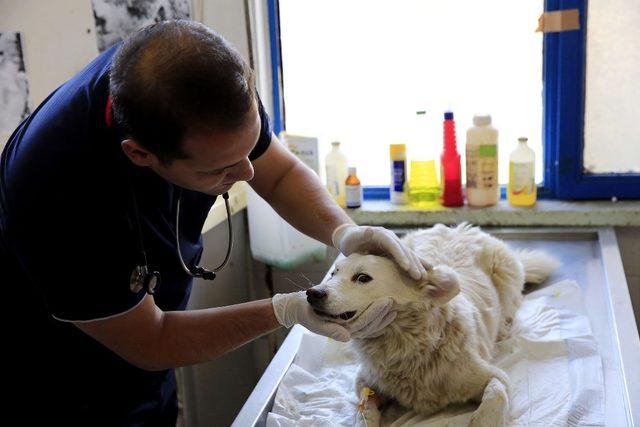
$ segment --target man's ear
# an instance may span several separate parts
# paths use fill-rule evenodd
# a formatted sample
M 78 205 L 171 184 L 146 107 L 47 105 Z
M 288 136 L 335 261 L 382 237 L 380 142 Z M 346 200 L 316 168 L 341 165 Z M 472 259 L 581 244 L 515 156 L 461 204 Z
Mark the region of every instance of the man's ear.
M 122 149 L 127 156 L 135 165 L 143 167 L 148 167 L 159 161 L 156 156 L 133 139 L 126 139 L 121 142 Z
M 433 268 L 429 273 L 429 277 L 427 281 L 419 285 L 419 287 L 425 295 L 428 298 L 435 304 L 440 306 L 445 304 L 458 294 L 460 290 L 459 285 L 459 281 L 457 273 L 451 268 L 445 265 L 441 265 Z

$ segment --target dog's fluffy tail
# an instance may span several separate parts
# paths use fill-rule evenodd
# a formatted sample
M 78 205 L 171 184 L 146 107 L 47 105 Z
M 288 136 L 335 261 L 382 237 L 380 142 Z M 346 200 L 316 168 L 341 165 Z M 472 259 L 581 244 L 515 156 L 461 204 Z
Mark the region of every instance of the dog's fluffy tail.
M 560 262 L 546 253 L 538 250 L 533 250 L 521 249 L 516 251 L 517 256 L 523 266 L 525 275 L 525 283 L 539 284 L 545 281 L 559 266 Z

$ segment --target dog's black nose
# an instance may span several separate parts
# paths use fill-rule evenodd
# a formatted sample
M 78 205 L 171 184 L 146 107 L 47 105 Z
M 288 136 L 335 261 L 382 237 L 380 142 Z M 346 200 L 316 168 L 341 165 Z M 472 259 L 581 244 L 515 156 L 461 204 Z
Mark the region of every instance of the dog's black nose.
M 318 303 L 322 301 L 327 295 L 326 291 L 312 288 L 309 288 L 306 292 L 307 297 L 307 301 L 311 304 Z

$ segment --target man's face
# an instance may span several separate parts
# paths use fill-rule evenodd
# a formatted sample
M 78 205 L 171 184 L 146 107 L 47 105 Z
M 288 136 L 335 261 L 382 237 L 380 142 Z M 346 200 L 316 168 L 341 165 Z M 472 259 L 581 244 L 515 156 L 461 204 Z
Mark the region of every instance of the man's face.
M 261 125 L 255 102 L 246 118 L 244 123 L 238 130 L 231 132 L 205 133 L 188 136 L 183 142 L 183 149 L 189 158 L 173 160 L 168 166 L 157 161 L 149 167 L 167 180 L 181 187 L 211 195 L 219 195 L 228 191 L 235 182 L 242 181 L 250 181 L 253 177 L 254 171 L 248 156 L 257 143 Z

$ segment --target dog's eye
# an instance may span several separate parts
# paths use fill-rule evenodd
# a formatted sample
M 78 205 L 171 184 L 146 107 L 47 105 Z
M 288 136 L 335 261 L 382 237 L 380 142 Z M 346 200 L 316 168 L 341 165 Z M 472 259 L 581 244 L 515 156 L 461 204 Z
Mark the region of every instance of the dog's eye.
M 372 280 L 372 277 L 367 274 L 363 273 L 358 273 L 351 279 L 354 281 L 360 283 L 366 283 Z

